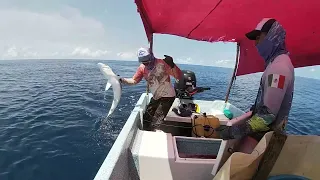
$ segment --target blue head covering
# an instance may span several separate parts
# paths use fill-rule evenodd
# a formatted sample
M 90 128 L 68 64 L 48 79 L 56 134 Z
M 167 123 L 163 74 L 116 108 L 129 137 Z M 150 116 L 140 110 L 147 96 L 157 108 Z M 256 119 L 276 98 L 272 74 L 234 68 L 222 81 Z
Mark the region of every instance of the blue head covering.
M 286 33 L 282 26 L 276 21 L 275 21 L 266 36 L 263 41 L 256 45 L 256 49 L 257 48 L 259 53 L 263 58 L 265 61 L 265 68 L 278 56 L 282 54 L 287 54 L 288 52 L 285 45 L 285 39 Z

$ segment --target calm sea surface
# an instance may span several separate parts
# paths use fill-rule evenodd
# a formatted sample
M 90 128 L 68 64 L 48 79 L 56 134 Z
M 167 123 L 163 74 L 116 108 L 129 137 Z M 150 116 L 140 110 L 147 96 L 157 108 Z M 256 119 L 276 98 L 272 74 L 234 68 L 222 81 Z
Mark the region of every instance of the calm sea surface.
M 50 180 L 93 179 L 95 175 L 132 110 L 141 93 L 145 91 L 145 81 L 141 82 L 139 85 L 130 87 L 124 86 L 121 101 L 116 110 L 106 123 L 100 123 L 105 119 L 113 98 L 112 90 L 104 92 L 106 81 L 97 67 L 98 62 L 108 63 L 120 76 L 131 77 L 137 68 L 137 62 L 76 60 L 22 60 L 20 61 L 0 61 L 0 180 Z M 294 99 L 289 121 L 288 130 L 290 134 L 320 134 L 320 115 L 319 111 L 320 81 L 318 80 L 296 77 Z M 224 99 L 225 93 L 233 70 L 221 68 L 185 65 L 180 65 L 181 69 L 186 69 L 194 71 L 197 77 L 197 86 L 210 86 L 212 90 L 197 94 L 196 98 L 206 100 Z M 231 92 L 230 102 L 245 111 L 253 104 L 256 95 L 261 74 L 254 74 L 238 77 Z

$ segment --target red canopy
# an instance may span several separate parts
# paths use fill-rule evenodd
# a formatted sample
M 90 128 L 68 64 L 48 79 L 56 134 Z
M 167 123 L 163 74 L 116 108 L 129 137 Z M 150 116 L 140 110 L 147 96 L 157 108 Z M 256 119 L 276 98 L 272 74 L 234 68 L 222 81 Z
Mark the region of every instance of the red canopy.
M 286 44 L 295 67 L 301 67 L 315 65 L 320 65 L 320 24 L 318 18 L 320 18 L 320 0 L 271 0 L 267 1 L 259 0 L 135 0 L 143 22 L 149 40 L 150 42 L 152 33 L 168 34 L 175 35 L 191 39 L 210 42 L 221 41 L 232 41 L 240 43 L 240 59 L 237 72 L 237 75 L 241 75 L 264 71 L 264 62 L 258 54 L 253 42 L 246 39 L 245 34 L 253 29 L 262 18 L 269 17 L 274 18 L 280 22 L 286 30 L 287 34 Z

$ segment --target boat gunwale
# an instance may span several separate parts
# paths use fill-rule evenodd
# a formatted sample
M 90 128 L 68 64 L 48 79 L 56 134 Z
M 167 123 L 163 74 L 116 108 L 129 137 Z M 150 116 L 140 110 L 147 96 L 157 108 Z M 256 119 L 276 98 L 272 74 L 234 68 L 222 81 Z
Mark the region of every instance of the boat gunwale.
M 112 146 L 106 157 L 100 167 L 94 178 L 94 180 L 98 180 L 111 179 L 109 178 L 113 176 L 114 169 L 116 166 L 123 152 L 130 147 L 132 139 L 133 139 L 135 134 L 137 130 L 138 129 L 136 125 L 138 123 L 136 122 L 140 120 L 140 113 L 142 109 L 144 110 L 150 99 L 150 95 L 145 94 L 147 93 L 142 93 L 134 108 L 131 112 L 131 113 L 115 141 Z M 130 133 L 134 133 L 133 134 L 132 138 L 127 138 L 130 137 Z

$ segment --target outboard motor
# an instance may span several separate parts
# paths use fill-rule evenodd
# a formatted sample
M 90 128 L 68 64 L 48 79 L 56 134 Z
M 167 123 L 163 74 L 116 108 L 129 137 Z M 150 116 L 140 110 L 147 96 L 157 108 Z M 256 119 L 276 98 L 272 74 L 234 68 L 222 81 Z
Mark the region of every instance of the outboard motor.
M 202 92 L 205 90 L 210 90 L 210 88 L 197 87 L 196 84 L 196 78 L 195 73 L 189 70 L 182 70 L 182 73 L 183 75 L 180 80 L 176 80 L 174 84 L 174 86 L 176 93 L 177 98 L 184 99 L 192 99 L 194 94 Z

